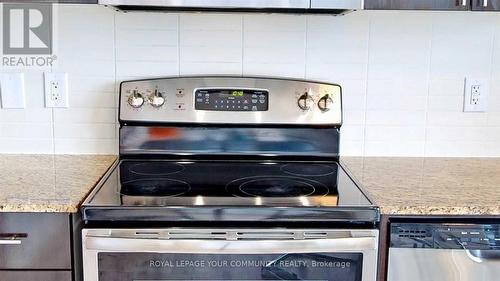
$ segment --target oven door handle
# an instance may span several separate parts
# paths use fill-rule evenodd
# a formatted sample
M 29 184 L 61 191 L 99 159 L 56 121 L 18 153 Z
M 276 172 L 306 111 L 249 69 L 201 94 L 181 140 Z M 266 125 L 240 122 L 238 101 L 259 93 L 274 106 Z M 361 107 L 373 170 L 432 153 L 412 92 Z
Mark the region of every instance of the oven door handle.
M 356 237 L 325 239 L 285 240 L 246 240 L 242 241 L 197 239 L 144 239 L 105 237 L 99 237 L 87 236 L 84 240 L 84 246 L 85 250 L 89 250 L 113 252 L 146 252 L 187 253 L 222 254 L 226 253 L 237 254 L 270 254 L 291 253 L 332 252 L 373 251 L 377 249 L 378 240 L 374 237 Z

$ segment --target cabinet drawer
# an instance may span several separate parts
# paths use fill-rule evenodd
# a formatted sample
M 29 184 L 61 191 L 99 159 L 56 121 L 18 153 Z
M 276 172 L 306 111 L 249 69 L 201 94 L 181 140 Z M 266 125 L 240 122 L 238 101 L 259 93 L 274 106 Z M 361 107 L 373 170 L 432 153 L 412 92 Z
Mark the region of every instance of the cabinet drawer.
M 71 271 L 18 271 L 0 270 L 0 281 L 72 281 L 72 276 Z
M 470 0 L 364 0 L 364 8 L 367 10 L 470 10 Z
M 46 213 L 0 213 L 0 269 L 66 269 L 71 270 L 71 265 L 70 222 L 68 214 Z

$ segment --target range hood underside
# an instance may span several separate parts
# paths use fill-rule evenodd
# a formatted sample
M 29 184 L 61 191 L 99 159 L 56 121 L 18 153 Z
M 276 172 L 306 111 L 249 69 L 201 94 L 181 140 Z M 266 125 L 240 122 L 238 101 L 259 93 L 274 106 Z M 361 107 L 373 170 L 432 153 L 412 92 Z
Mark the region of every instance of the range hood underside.
M 163 12 L 223 12 L 234 13 L 238 12 L 253 13 L 284 13 L 307 14 L 332 14 L 339 15 L 347 13 L 353 10 L 341 9 L 313 9 L 309 8 L 305 9 L 289 8 L 219 8 L 197 7 L 164 7 L 156 6 L 122 5 L 112 6 L 118 10 L 126 12 L 140 11 Z
M 110 6 L 122 11 L 153 11 L 176 12 L 193 12 L 197 11 L 212 12 L 246 12 L 269 13 L 306 13 L 329 14 L 343 14 L 349 11 L 362 8 L 362 0 L 208 0 L 204 1 L 200 0 L 145 0 L 141 1 L 135 0 L 99 0 L 99 4 Z

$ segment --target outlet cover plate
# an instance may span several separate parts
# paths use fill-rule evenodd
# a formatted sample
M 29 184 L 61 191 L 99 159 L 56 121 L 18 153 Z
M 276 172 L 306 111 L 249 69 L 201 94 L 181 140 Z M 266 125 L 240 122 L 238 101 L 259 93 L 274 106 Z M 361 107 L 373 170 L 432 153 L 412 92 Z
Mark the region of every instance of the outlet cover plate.
M 0 73 L 0 97 L 2 108 L 9 109 L 21 109 L 26 107 L 25 93 L 24 78 L 24 73 Z
M 464 101 L 463 112 L 485 112 L 487 109 L 489 89 L 488 81 L 487 79 L 465 78 L 464 97 Z
M 44 75 L 45 102 L 46 108 L 68 108 L 68 77 L 67 73 L 63 73 L 45 72 Z

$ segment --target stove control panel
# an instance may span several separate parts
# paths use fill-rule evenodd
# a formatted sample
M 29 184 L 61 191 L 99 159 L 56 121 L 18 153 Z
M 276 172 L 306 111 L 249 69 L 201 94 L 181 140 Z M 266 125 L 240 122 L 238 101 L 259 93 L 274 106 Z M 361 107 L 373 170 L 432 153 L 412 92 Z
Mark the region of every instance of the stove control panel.
M 489 250 L 496 250 L 500 249 L 500 224 L 447 224 L 403 223 L 396 223 L 391 225 L 391 247 L 396 248 L 426 248 L 449 249 Z
M 207 88 L 203 89 L 195 89 L 195 109 L 198 110 L 221 111 L 268 111 L 268 98 L 269 92 L 264 89 L 222 89 Z
M 120 86 L 120 122 L 184 123 L 257 124 L 321 125 L 339 126 L 342 122 L 341 101 L 341 89 L 339 85 L 317 82 L 274 78 L 238 77 L 182 77 L 128 81 L 122 82 Z

